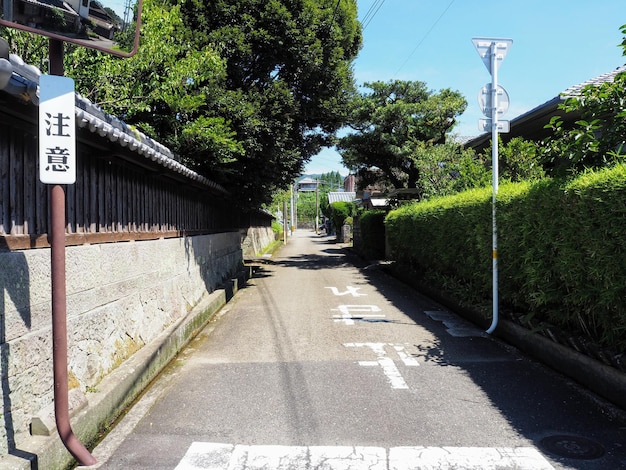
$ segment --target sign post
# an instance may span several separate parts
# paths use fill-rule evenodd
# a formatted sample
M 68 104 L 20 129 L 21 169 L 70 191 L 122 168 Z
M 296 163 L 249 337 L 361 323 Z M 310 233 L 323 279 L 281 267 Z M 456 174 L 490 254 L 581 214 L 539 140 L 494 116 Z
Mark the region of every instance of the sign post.
M 45 184 L 74 184 L 76 180 L 76 148 L 75 103 L 74 80 L 68 77 L 51 75 L 41 75 L 40 80 L 39 133 L 39 173 L 40 181 Z
M 493 187 L 492 196 L 492 267 L 493 273 L 492 296 L 493 313 L 491 325 L 487 331 L 488 335 L 493 333 L 497 327 L 499 314 L 498 305 L 498 244 L 496 214 L 496 201 L 498 189 L 499 170 L 498 165 L 498 130 L 508 131 L 509 126 L 507 120 L 505 125 L 500 125 L 498 121 L 498 114 L 504 114 L 508 108 L 509 103 L 506 91 L 498 85 L 498 70 L 513 42 L 511 39 L 482 38 L 473 38 L 472 42 L 492 77 L 492 82 L 482 89 L 478 99 L 483 113 L 491 119 L 481 121 L 480 125 L 485 129 L 490 125 L 492 134 L 492 183 Z
M 29 2 L 38 5 L 26 7 L 45 10 L 51 14 L 29 19 L 28 25 L 24 24 L 23 15 L 19 15 L 24 6 L 17 0 L 0 0 L 0 26 L 17 29 L 49 37 L 49 61 L 50 75 L 41 75 L 39 84 L 40 98 L 39 121 L 39 176 L 42 183 L 50 185 L 50 212 L 51 224 L 49 232 L 51 255 L 51 277 L 54 395 L 55 419 L 58 433 L 63 443 L 81 466 L 95 465 L 96 460 L 74 434 L 69 423 L 67 352 L 67 324 L 65 246 L 65 190 L 63 185 L 74 184 L 76 180 L 76 138 L 74 81 L 64 76 L 63 53 L 63 42 L 69 42 L 122 57 L 130 57 L 136 53 L 139 45 L 142 5 L 142 0 L 127 0 L 124 21 L 109 13 L 97 17 L 97 26 L 88 0 L 69 2 Z M 71 13 L 76 20 L 73 24 L 65 25 L 64 32 L 59 32 L 57 19 Z M 134 26 L 134 35 L 116 34 Z
M 75 99 L 74 80 L 63 76 L 63 42 L 56 39 L 49 39 L 50 75 L 41 75 L 40 80 L 39 134 L 39 176 L 42 183 L 50 185 L 50 213 L 51 225 L 50 230 L 52 321 L 54 396 L 55 418 L 58 433 L 64 445 L 80 465 L 87 466 L 97 464 L 96 460 L 76 436 L 72 430 L 69 418 L 68 375 L 66 274 L 65 251 L 66 193 L 63 185 L 74 184 L 76 180 L 76 148 Z

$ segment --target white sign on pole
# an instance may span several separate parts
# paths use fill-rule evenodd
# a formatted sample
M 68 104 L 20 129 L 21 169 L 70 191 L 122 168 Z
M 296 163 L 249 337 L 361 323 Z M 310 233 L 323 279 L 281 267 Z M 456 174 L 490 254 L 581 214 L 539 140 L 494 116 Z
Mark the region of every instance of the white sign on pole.
M 41 75 L 40 80 L 39 133 L 39 171 L 40 181 L 45 184 L 74 184 L 76 179 L 76 142 L 74 82 L 72 78 L 50 75 Z
M 479 93 L 478 98 L 479 105 L 484 115 L 488 117 L 492 115 L 493 102 L 492 83 L 487 83 L 481 90 Z M 497 111 L 498 115 L 504 115 L 508 110 L 510 102 L 508 93 L 502 86 L 498 85 L 497 90 Z
M 513 42 L 512 39 L 484 38 L 473 38 L 472 41 L 477 51 L 487 68 L 490 74 L 493 74 L 491 56 L 491 50 L 492 44 L 495 45 L 496 53 L 495 69 L 498 70 Z
M 480 131 L 485 132 L 490 132 L 492 129 L 493 122 L 491 118 L 483 119 L 479 119 L 478 127 Z M 510 133 L 510 122 L 507 120 L 497 120 L 497 131 L 500 133 Z

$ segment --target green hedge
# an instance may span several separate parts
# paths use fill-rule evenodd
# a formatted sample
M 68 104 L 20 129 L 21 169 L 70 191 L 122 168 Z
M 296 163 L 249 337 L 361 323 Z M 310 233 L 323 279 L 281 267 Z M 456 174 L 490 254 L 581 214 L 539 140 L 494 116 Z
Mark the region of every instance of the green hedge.
M 604 345 L 626 351 L 626 245 L 623 238 L 626 231 L 626 166 L 621 165 L 614 168 L 583 175 L 569 182 L 546 180 L 502 185 L 499 189 L 497 202 L 499 293 L 501 306 L 525 312 L 550 323 L 585 333 Z M 408 263 L 415 268 L 470 287 L 477 298 L 490 299 L 492 278 L 492 246 L 491 187 L 413 204 L 391 212 L 385 220 L 391 258 Z
M 385 227 L 384 223 L 387 212 L 382 210 L 369 210 L 361 213 L 359 219 L 361 238 L 361 255 L 368 259 L 372 260 L 383 259 L 385 256 Z
M 337 202 L 333 202 L 330 206 L 330 217 L 334 228 L 337 234 L 339 234 L 343 225 L 345 221 L 348 217 L 352 217 L 355 213 L 356 206 L 352 202 L 339 201 Z

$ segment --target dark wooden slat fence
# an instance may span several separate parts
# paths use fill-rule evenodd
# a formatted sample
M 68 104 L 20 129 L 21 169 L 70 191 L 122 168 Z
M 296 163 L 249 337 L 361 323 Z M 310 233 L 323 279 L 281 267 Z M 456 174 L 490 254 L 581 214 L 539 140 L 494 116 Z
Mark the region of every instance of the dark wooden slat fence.
M 223 194 L 196 181 L 192 181 L 145 158 L 86 130 L 79 130 L 77 150 L 77 184 L 66 186 L 67 244 L 98 243 L 171 237 L 231 230 L 240 224 L 227 209 Z M 4 103 L 0 103 L 0 249 L 23 249 L 49 246 L 47 236 L 50 226 L 48 204 L 49 188 L 39 181 L 37 162 L 37 132 L 36 123 L 18 119 L 3 110 Z

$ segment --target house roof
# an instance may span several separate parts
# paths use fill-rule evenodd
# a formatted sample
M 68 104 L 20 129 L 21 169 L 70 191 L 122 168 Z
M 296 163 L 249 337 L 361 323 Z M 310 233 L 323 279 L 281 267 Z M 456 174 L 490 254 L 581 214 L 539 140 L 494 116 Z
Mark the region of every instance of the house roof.
M 328 200 L 329 204 L 336 202 L 353 202 L 356 198 L 356 192 L 328 192 Z
M 510 121 L 510 133 L 502 135 L 510 139 L 514 137 L 522 137 L 534 140 L 540 140 L 550 135 L 551 130 L 543 128 L 553 116 L 564 116 L 565 113 L 558 106 L 568 98 L 579 96 L 586 86 L 613 82 L 616 76 L 621 73 L 626 73 L 626 65 L 623 65 L 610 72 L 598 76 L 576 85 L 569 87 L 557 96 L 534 108 L 516 117 Z M 492 133 L 488 132 L 463 142 L 465 146 L 473 148 L 478 151 L 483 149 L 490 144 Z M 575 120 L 578 119 L 576 115 L 571 117 Z
M 188 168 L 176 160 L 175 154 L 168 148 L 112 115 L 106 113 L 96 105 L 76 92 L 75 101 L 76 123 L 79 128 L 83 128 L 108 140 L 113 143 L 129 150 L 136 155 L 147 159 L 168 170 L 209 188 L 219 193 L 228 194 L 225 188 Z M 3 77 L 8 77 L 8 81 L 0 90 L 38 106 L 39 102 L 39 78 L 42 72 L 37 68 L 24 62 L 21 57 L 11 53 L 7 59 L 0 57 L 0 87 L 4 82 Z

